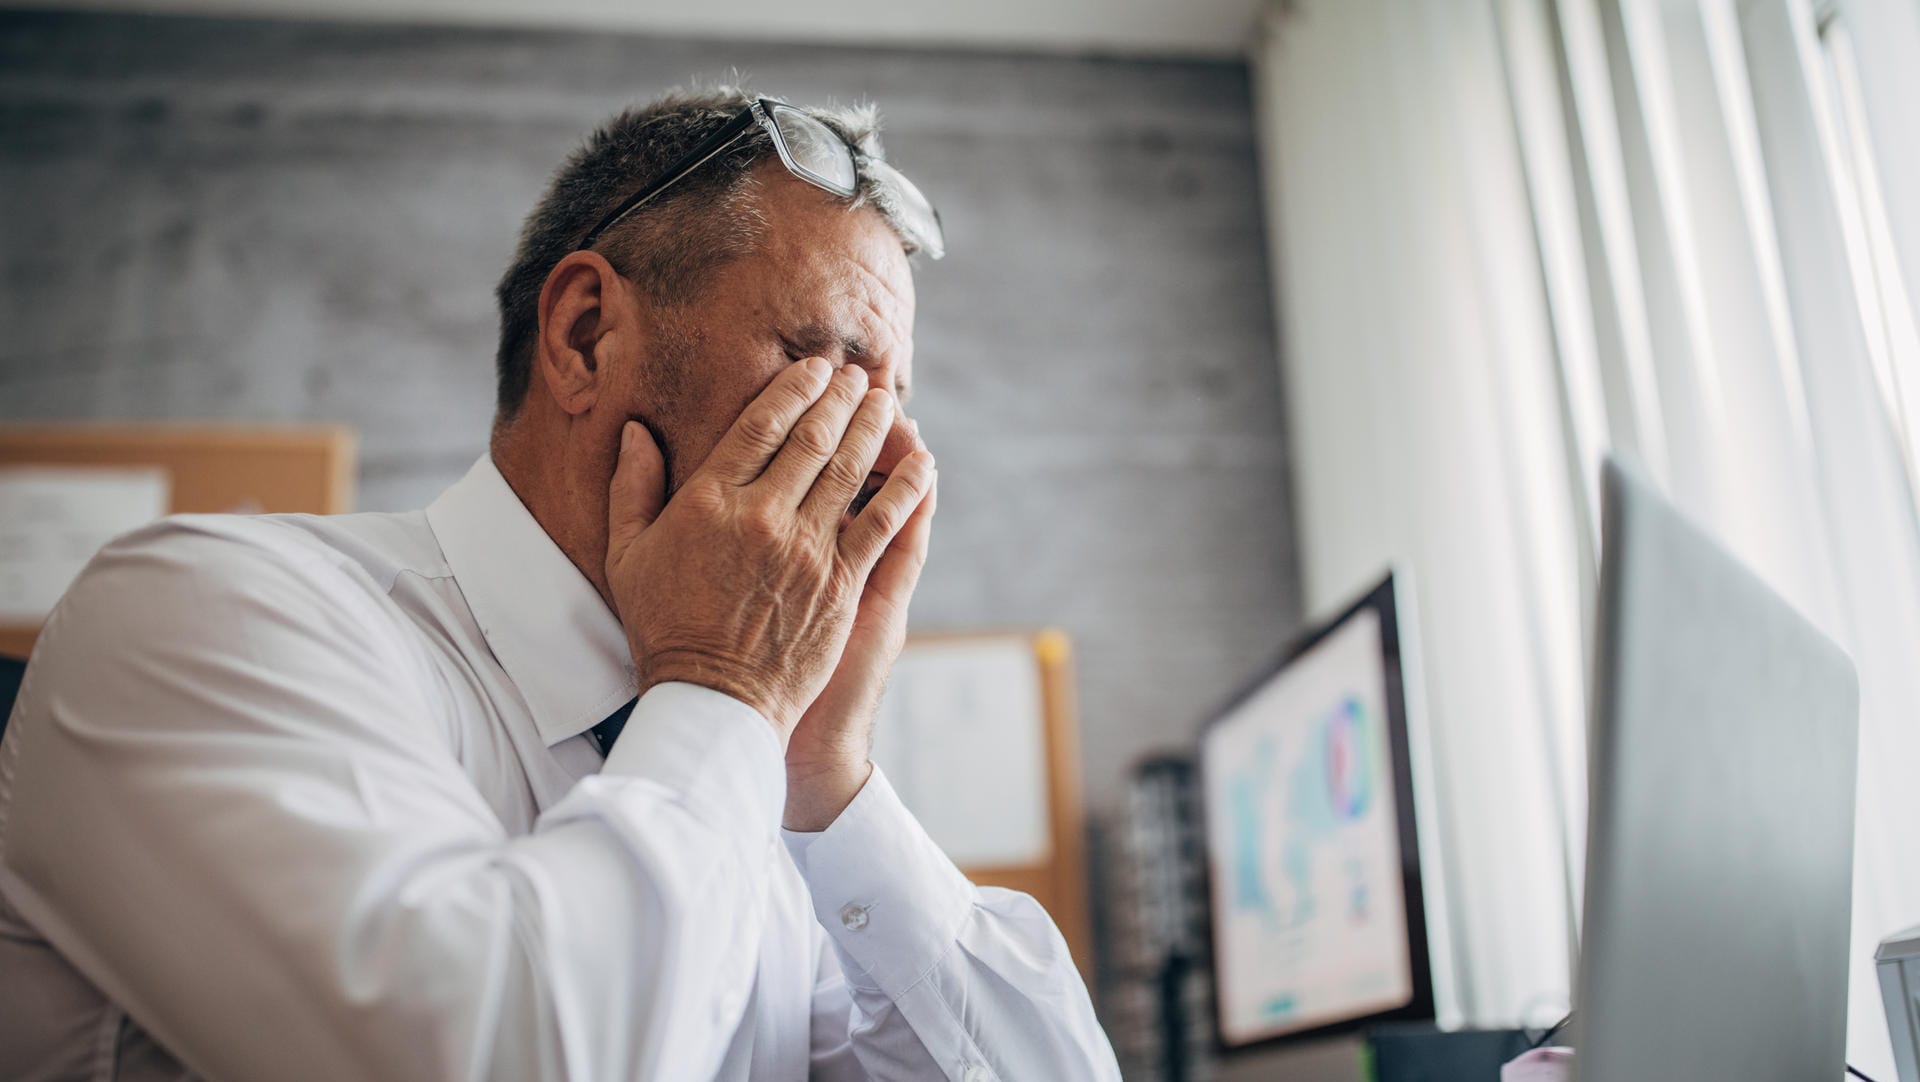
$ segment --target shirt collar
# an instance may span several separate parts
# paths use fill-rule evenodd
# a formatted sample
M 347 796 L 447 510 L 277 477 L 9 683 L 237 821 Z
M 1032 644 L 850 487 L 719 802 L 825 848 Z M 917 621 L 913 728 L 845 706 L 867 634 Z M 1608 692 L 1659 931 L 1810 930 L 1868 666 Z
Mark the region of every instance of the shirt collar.
M 524 698 L 543 741 L 549 747 L 591 728 L 636 693 L 636 679 L 624 630 L 597 590 L 547 534 L 485 454 L 464 476 L 429 506 L 425 513 L 455 580 L 493 654 Z

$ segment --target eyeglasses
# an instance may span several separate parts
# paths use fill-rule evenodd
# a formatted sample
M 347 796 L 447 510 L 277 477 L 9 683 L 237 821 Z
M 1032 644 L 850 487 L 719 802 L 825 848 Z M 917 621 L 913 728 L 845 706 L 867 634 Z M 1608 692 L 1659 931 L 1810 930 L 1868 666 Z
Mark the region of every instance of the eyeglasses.
M 590 248 L 603 234 L 713 158 L 727 151 L 757 124 L 768 133 L 783 165 L 795 176 L 844 199 L 856 195 L 863 171 L 892 196 L 886 209 L 909 241 L 935 260 L 944 255 L 944 236 L 938 213 L 917 187 L 892 166 L 851 146 L 825 123 L 786 103 L 761 97 L 602 219 L 582 240 L 580 248 Z

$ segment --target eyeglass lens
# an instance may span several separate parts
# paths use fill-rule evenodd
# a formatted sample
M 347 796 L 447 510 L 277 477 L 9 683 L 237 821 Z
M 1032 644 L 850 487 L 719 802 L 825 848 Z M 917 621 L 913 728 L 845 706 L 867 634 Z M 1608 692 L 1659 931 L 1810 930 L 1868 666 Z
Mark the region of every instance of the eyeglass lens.
M 915 245 L 934 259 L 940 259 L 944 253 L 943 229 L 937 212 L 925 195 L 903 174 L 884 161 L 868 161 L 866 168 L 875 175 L 883 178 L 896 195 L 898 214 Z
M 775 105 L 769 113 L 785 146 L 789 165 L 830 190 L 844 196 L 852 195 L 857 189 L 857 179 L 852 151 L 842 139 L 823 123 L 795 109 Z
M 782 157 L 792 171 L 841 196 L 852 196 L 858 189 L 859 181 L 854 152 L 836 132 L 819 120 L 785 104 L 770 104 L 767 110 Z M 944 236 L 938 214 L 917 186 L 882 160 L 869 159 L 865 167 L 886 179 L 898 198 L 897 210 L 903 227 L 916 247 L 938 260 L 944 253 Z

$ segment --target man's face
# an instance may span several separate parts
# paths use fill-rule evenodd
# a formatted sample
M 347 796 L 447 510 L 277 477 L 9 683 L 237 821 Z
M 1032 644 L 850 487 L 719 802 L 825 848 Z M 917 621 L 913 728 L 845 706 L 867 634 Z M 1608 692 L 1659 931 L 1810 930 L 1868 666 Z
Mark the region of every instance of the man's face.
M 914 287 L 901 242 L 873 208 L 849 211 L 843 202 L 787 173 L 776 164 L 759 172 L 760 197 L 769 222 L 761 249 L 720 269 L 701 298 L 679 310 L 653 315 L 659 332 L 636 414 L 652 418 L 669 464 L 669 494 L 686 482 L 749 403 L 783 367 L 813 356 L 866 369 L 870 386 L 890 389 L 903 407 L 910 394 Z M 859 510 L 887 473 L 917 446 L 912 427 L 899 408 L 874 471 L 853 510 Z

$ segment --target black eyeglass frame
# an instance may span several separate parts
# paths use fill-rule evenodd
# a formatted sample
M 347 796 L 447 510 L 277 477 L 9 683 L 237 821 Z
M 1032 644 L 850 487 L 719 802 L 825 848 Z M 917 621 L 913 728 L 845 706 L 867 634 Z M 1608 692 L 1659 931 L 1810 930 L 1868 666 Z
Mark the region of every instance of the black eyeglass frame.
M 867 157 L 835 133 L 834 137 L 846 150 L 853 168 L 854 182 L 845 186 L 800 164 L 793 155 L 775 116 L 775 109 L 784 109 L 799 113 L 798 108 L 777 100 L 763 97 L 755 100 L 724 126 L 699 143 L 655 180 L 645 185 L 600 220 L 585 236 L 578 246 L 582 249 L 591 248 L 607 231 L 644 206 L 713 158 L 727 151 L 756 124 L 767 131 L 782 162 L 791 173 L 843 199 L 857 194 L 861 164 Z M 915 243 L 928 248 L 938 257 L 943 242 L 937 235 L 924 242 L 915 237 Z M 939 229 L 938 215 L 929 205 L 936 234 Z

